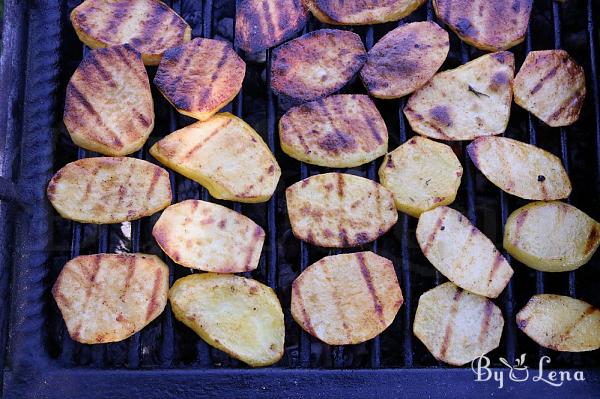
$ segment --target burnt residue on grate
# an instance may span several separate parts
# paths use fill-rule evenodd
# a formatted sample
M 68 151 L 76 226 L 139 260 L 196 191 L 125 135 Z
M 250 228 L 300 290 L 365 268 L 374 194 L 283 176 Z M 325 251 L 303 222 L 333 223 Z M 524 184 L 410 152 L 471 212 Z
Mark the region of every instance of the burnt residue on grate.
M 368 368 L 391 367 L 409 368 L 442 367 L 412 334 L 412 323 L 419 295 L 445 280 L 423 257 L 415 239 L 416 219 L 402 214 L 392 230 L 375 242 L 356 249 L 373 251 L 393 261 L 406 300 L 392 325 L 378 337 L 366 343 L 343 347 L 330 347 L 311 337 L 292 320 L 289 309 L 291 282 L 307 266 L 334 251 L 312 246 L 296 239 L 291 232 L 284 199 L 285 188 L 303 178 L 330 170 L 301 163 L 288 157 L 279 148 L 276 123 L 289 105 L 281 102 L 269 89 L 270 51 L 249 55 L 236 49 L 248 64 L 242 92 L 224 110 L 240 116 L 256 129 L 274 152 L 282 168 L 282 176 L 274 198 L 263 204 L 237 204 L 213 199 L 200 185 L 170 171 L 175 202 L 195 198 L 217 202 L 246 215 L 262 226 L 267 234 L 259 267 L 248 275 L 275 288 L 284 309 L 286 328 L 285 354 L 278 367 Z M 511 49 L 515 53 L 518 69 L 529 50 L 564 48 L 585 68 L 588 93 L 580 120 L 572 126 L 558 129 L 548 127 L 514 104 L 505 136 L 535 144 L 561 157 L 570 174 L 574 189 L 569 201 L 596 219 L 600 219 L 600 159 L 600 102 L 597 75 L 597 32 L 593 15 L 599 12 L 593 0 L 587 0 L 584 8 L 580 2 L 535 2 L 525 42 Z M 162 315 L 143 330 L 124 342 L 92 346 L 75 343 L 69 338 L 56 305 L 51 302 L 47 336 L 48 352 L 65 366 L 111 368 L 238 368 L 246 366 L 204 343 L 189 329 L 173 319 L 169 306 Z M 539 273 L 507 257 L 515 270 L 513 280 L 495 302 L 503 311 L 505 326 L 500 347 L 489 355 L 496 366 L 500 356 L 510 361 L 526 352 L 532 365 L 542 353 L 552 357 L 552 366 L 575 367 L 600 365 L 599 351 L 575 354 L 542 350 L 515 327 L 514 315 L 534 293 L 545 292 L 574 296 L 600 305 L 600 294 L 595 287 L 600 279 L 600 259 L 596 255 L 589 264 L 572 273 Z M 170 265 L 171 281 L 193 272 L 172 262 L 162 254 L 150 233 L 158 215 L 133 222 L 102 226 L 73 223 L 55 215 L 50 285 L 66 261 L 75 255 L 102 252 L 144 252 L 160 255 Z M 499 191 L 477 171 L 464 151 L 465 144 L 450 143 L 464 166 L 465 174 L 456 200 L 452 206 L 465 214 L 501 249 L 503 223 L 509 214 L 526 202 Z M 166 2 L 192 26 L 193 35 L 234 41 L 235 0 L 176 0 Z M 146 151 L 151 145 L 172 131 L 192 123 L 192 119 L 179 115 L 153 87 L 156 117 L 155 128 L 145 147 L 133 156 L 157 163 Z M 81 1 L 67 1 L 63 11 L 65 31 L 61 50 L 62 68 L 59 104 L 64 104 L 65 85 L 85 52 L 68 21 L 68 13 Z M 403 114 L 404 100 L 374 100 L 388 125 L 390 151 L 414 135 Z M 98 155 L 75 148 L 61 123 L 56 132 L 55 170 L 78 158 Z M 451 32 L 451 50 L 442 69 L 453 68 L 484 53 L 459 41 Z M 336 27 L 353 30 L 360 35 L 368 49 L 398 22 L 366 27 Z M 436 20 L 430 2 L 399 23 L 422 20 Z M 376 180 L 380 159 L 362 167 L 349 169 L 350 173 Z M 354 81 L 341 91 L 345 93 L 366 93 L 360 81 Z M 303 33 L 327 26 L 311 18 Z M 149 74 L 151 80 L 157 69 L 150 67 Z

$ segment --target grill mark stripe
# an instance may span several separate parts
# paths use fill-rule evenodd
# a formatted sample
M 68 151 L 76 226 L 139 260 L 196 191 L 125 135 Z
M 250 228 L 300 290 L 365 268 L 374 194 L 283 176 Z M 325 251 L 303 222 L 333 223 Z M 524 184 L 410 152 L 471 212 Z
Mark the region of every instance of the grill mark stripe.
M 373 302 L 373 306 L 380 322 L 382 326 L 386 324 L 385 323 L 382 304 L 377 294 L 370 271 L 369 270 L 365 261 L 363 253 L 357 253 L 356 255 L 359 263 L 361 274 L 364 280 Z
M 500 267 L 500 266 L 503 262 L 504 258 L 502 254 L 498 251 L 495 258 L 491 268 L 490 267 L 490 272 L 488 278 L 488 287 L 492 284 L 496 273 Z
M 453 326 L 454 320 L 458 311 L 458 305 L 462 295 L 463 291 L 460 287 L 456 287 L 456 292 L 453 298 L 453 301 L 445 331 L 442 343 L 440 349 L 440 358 L 444 358 L 447 352 L 450 341 L 453 334 Z
M 549 119 L 556 119 L 564 113 L 568 109 L 575 107 L 575 109 L 581 108 L 576 106 L 577 102 L 581 102 L 581 98 L 582 92 L 581 90 L 577 90 L 577 91 L 562 102 L 557 110 L 552 113 Z
M 85 191 L 83 196 L 81 200 L 81 202 L 86 202 L 89 197 L 90 192 L 91 194 L 92 182 L 96 183 L 95 182 L 96 178 L 100 168 L 100 166 L 96 166 L 91 172 L 91 175 L 86 185 Z M 87 172 L 89 170 L 85 169 L 86 173 Z
M 189 159 L 201 148 L 212 139 L 219 133 L 220 133 L 222 129 L 224 129 L 231 123 L 231 119 L 228 119 L 225 123 L 218 127 L 206 137 L 199 143 L 197 144 L 184 155 L 182 159 L 184 161 Z
M 491 317 L 493 313 L 493 307 L 494 307 L 493 303 L 489 300 L 487 300 L 485 305 L 484 312 L 484 318 L 482 322 L 480 333 L 478 339 L 478 343 L 483 343 L 486 337 L 489 330 L 490 325 Z
M 339 290 L 336 284 L 337 279 L 334 277 L 330 277 L 331 273 L 330 272 L 329 267 L 323 267 L 323 273 L 326 280 L 331 290 L 331 294 L 338 316 L 335 320 L 341 321 L 343 329 L 347 339 L 350 340 L 351 336 L 350 334 L 350 330 L 346 322 L 347 318 L 344 313 L 340 301 L 341 297 L 340 292 L 344 292 L 343 290 Z
M 112 76 L 106 69 L 99 60 L 99 56 L 93 55 L 88 58 L 86 66 L 90 66 L 94 68 L 104 81 L 103 83 L 105 83 L 112 87 L 118 87 Z
M 571 325 L 567 327 L 564 331 L 558 338 L 558 342 L 562 344 L 566 339 L 568 339 L 574 328 L 580 323 L 587 317 L 593 313 L 594 313 L 596 309 L 593 305 L 589 305 L 586 309 Z
M 147 191 L 147 195 L 145 195 L 149 198 L 151 197 L 154 191 L 156 186 L 159 179 L 162 174 L 162 170 L 160 168 L 156 167 L 151 181 L 149 187 Z
M 162 276 L 162 268 L 158 268 L 156 273 L 151 296 L 147 309 L 146 314 L 145 320 L 148 321 L 158 306 L 157 297 L 159 289 L 160 291 L 160 287 Z
M 382 144 L 383 140 L 377 129 L 375 125 L 375 123 L 372 118 L 367 116 L 366 118 L 365 118 L 371 134 L 375 140 L 378 144 Z
M 262 2 L 263 18 L 261 18 L 265 21 L 267 33 L 267 37 L 270 38 L 274 38 L 275 36 L 275 30 L 274 21 L 273 23 L 274 17 L 272 12 L 271 14 L 270 6 L 269 8 L 270 2 L 266 0 Z
M 221 55 L 218 62 L 214 68 L 213 74 L 211 75 L 210 82 L 208 82 L 207 87 L 203 90 L 202 95 L 199 96 L 196 104 L 199 109 L 203 109 L 205 106 L 212 93 L 212 88 L 216 83 L 219 77 L 220 72 L 222 71 L 228 59 L 227 48 L 223 47 L 221 50 Z
M 550 79 L 555 76 L 558 70 L 559 66 L 560 65 L 556 65 L 547 72 L 541 79 L 533 88 L 530 93 L 532 95 L 536 94 L 543 86 L 546 82 L 546 80 Z
M 437 234 L 441 227 L 445 219 L 445 217 L 448 211 L 446 207 L 442 211 L 442 212 L 438 218 L 434 227 L 426 241 L 425 245 L 422 249 L 423 254 L 426 255 L 433 244 L 437 236 Z
M 299 289 L 297 284 L 299 280 L 295 280 L 292 285 L 292 292 L 295 291 L 295 295 L 298 302 L 298 306 L 300 307 L 301 315 L 303 323 L 302 322 L 303 326 L 311 335 L 316 336 L 316 334 L 305 306 L 303 299 L 301 295 L 301 290 Z

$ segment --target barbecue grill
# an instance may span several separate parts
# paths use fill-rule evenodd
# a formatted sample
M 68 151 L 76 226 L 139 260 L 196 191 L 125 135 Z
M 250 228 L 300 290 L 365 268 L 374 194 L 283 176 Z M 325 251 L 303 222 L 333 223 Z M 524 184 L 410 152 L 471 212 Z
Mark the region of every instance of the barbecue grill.
M 99 226 L 71 222 L 56 215 L 45 198 L 45 188 L 52 174 L 71 160 L 98 155 L 75 147 L 62 124 L 65 85 L 87 50 L 78 40 L 67 17 L 80 0 L 5 0 L 0 89 L 0 168 L 0 332 L 0 364 L 2 368 L 3 395 L 7 398 L 52 397 L 98 398 L 132 396 L 193 398 L 200 397 L 410 397 L 439 396 L 456 397 L 560 395 L 575 397 L 597 397 L 600 393 L 600 351 L 564 354 L 541 348 L 517 329 L 514 316 L 533 294 L 544 292 L 573 296 L 600 307 L 600 258 L 597 254 L 588 264 L 575 272 L 554 274 L 537 272 L 506 256 L 516 273 L 496 303 L 503 311 L 505 326 L 500 347 L 489 354 L 492 367 L 506 374 L 502 390 L 495 381 L 477 382 L 471 367 L 452 368 L 438 362 L 412 334 L 412 323 L 419 296 L 445 280 L 420 253 L 414 234 L 417 220 L 401 213 L 397 225 L 379 240 L 355 250 L 371 250 L 393 261 L 406 300 L 394 322 L 383 334 L 364 344 L 341 347 L 328 346 L 307 334 L 292 320 L 289 309 L 291 281 L 311 263 L 336 251 L 314 247 L 293 237 L 286 211 L 284 189 L 298 180 L 328 170 L 300 163 L 284 154 L 278 145 L 277 122 L 288 106 L 270 90 L 270 54 L 240 54 L 248 64 L 242 91 L 226 109 L 249 122 L 262 135 L 282 167 L 282 177 L 274 197 L 265 204 L 243 204 L 214 200 L 202 186 L 170 171 L 174 202 L 195 198 L 217 202 L 249 216 L 268 232 L 258 269 L 246 274 L 274 288 L 283 304 L 286 326 L 285 355 L 274 367 L 252 369 L 206 344 L 189 329 L 175 320 L 168 305 L 163 314 L 140 332 L 123 342 L 90 346 L 72 342 L 49 291 L 64 263 L 75 256 L 100 252 L 142 252 L 160 255 L 169 265 L 171 282 L 193 271 L 173 263 L 161 253 L 150 232 L 159 215 L 132 222 Z M 519 68 L 528 50 L 564 48 L 585 68 L 588 92 L 580 120 L 567 128 L 550 128 L 514 104 L 506 136 L 535 144 L 560 156 L 575 187 L 568 201 L 600 221 L 600 99 L 597 75 L 600 5 L 595 0 L 536 0 L 525 42 L 513 48 Z M 466 143 L 450 143 L 466 170 L 454 205 L 501 248 L 502 228 L 510 212 L 526 203 L 497 189 L 475 169 L 465 150 Z M 175 0 L 166 2 L 190 24 L 194 37 L 222 38 L 234 42 L 235 0 Z M 156 115 L 155 129 L 143 149 L 132 156 L 158 163 L 148 153 L 148 147 L 167 134 L 193 121 L 177 113 L 153 86 Z M 390 137 L 390 151 L 413 135 L 402 111 L 406 99 L 394 101 L 374 100 L 387 123 Z M 545 367 L 585 373 L 585 381 L 566 381 L 558 388 L 532 378 L 543 355 L 552 359 Z M 482 54 L 450 33 L 451 49 L 443 69 L 454 67 Z M 360 27 L 338 27 L 359 33 L 368 49 L 397 23 Z M 508 370 L 499 358 L 511 364 L 525 352 L 531 378 L 519 383 L 508 380 Z M 400 23 L 435 18 L 430 1 Z M 376 180 L 380 159 L 362 167 L 347 171 Z M 365 93 L 360 81 L 350 83 L 342 92 Z M 303 33 L 326 26 L 311 17 Z M 152 80 L 156 68 L 148 68 Z

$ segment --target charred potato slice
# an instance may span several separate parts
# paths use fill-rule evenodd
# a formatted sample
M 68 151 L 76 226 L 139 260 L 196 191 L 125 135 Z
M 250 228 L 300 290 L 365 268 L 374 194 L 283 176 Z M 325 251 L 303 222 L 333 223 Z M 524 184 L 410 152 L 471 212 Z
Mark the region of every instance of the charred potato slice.
M 93 50 L 85 57 L 69 81 L 66 91 L 64 117 L 64 123 L 74 143 L 85 149 L 113 156 L 123 156 L 139 150 L 146 141 L 154 126 L 154 114 L 153 103 L 148 76 L 139 53 L 128 45 Z
M 503 246 L 513 257 L 528 266 L 544 272 L 560 272 L 574 270 L 587 263 L 596 251 L 600 242 L 600 224 L 583 212 L 573 206 L 557 201 L 551 202 L 533 202 L 514 211 L 508 218 L 505 226 Z
M 517 0 L 513 1 L 497 0 L 471 0 L 467 1 L 445 0 L 433 0 L 435 13 L 440 20 L 447 25 L 465 42 L 483 50 L 495 51 L 508 49 L 522 42 L 525 36 L 530 18 L 533 0 Z
M 236 5 L 235 40 L 237 46 L 247 52 L 258 52 L 279 44 L 288 39 L 304 27 L 307 21 L 308 13 L 301 0 L 239 0 Z
M 567 198 L 571 191 L 571 183 L 560 159 L 552 154 L 535 146 L 504 137 L 480 137 L 467 146 L 468 153 L 475 166 L 495 185 L 507 193 L 526 199 L 537 200 L 550 200 Z
M 513 87 L 515 98 L 515 103 L 530 112 L 550 126 L 555 127 L 569 125 L 577 121 L 586 95 L 585 76 L 584 69 L 563 50 L 542 50 L 529 52 L 513 83 Z
M 391 31 L 378 41 L 368 53 L 366 62 L 360 73 L 362 81 L 370 94 L 375 97 L 386 99 L 398 98 L 411 93 L 422 86 L 431 79 L 444 62 L 449 50 L 449 38 L 447 32 L 433 22 L 414 22 L 399 27 Z
M 250 219 L 245 216 L 218 204 L 196 200 L 188 200 L 173 205 L 166 208 L 154 226 L 152 233 L 158 244 L 169 257 L 179 264 L 190 268 L 213 272 L 226 273 L 234 273 L 255 270 L 258 264 L 265 236 L 264 230 Z
M 432 264 L 438 270 L 452 282 L 462 288 L 474 293 L 491 298 L 496 298 L 503 290 L 514 272 L 502 254 L 495 248 L 494 244 L 463 215 L 459 212 L 445 205 L 423 213 L 419 219 L 416 231 L 417 240 L 423 253 Z
M 419 299 L 414 321 L 413 330 L 414 334 L 427 348 L 436 359 L 455 366 L 461 366 L 498 347 L 502 333 L 504 321 L 501 311 L 493 302 L 486 298 L 463 290 L 452 283 L 447 282 L 424 293 Z
M 407 119 L 415 132 L 433 138 L 445 140 L 469 140 L 482 136 L 496 135 L 504 132 L 508 123 L 512 98 L 511 84 L 514 72 L 514 55 L 509 52 L 500 52 L 482 56 L 455 69 L 438 73 L 424 86 L 411 95 L 404 110 Z
M 375 24 L 398 20 L 410 14 L 424 3 L 426 0 L 376 0 L 354 1 L 324 0 L 304 0 L 311 13 L 319 20 L 324 23 L 335 25 L 362 25 Z
M 142 329 L 162 313 L 167 301 L 169 278 L 169 269 L 157 256 L 141 254 L 97 254 L 77 257 L 66 263 L 52 289 L 52 293 L 64 319 L 71 338 L 79 343 L 92 344 L 115 342 L 124 340 Z
M 128 43 L 140 52 L 146 65 L 158 65 L 164 52 L 168 49 L 182 44 L 191 40 L 191 28 L 181 17 L 161 1 L 155 0 L 140 0 L 122 1 L 100 0 L 86 0 L 72 11 L 70 18 L 76 33 L 82 42 L 92 48 L 99 48 Z
M 150 152 L 153 156 L 168 167 L 206 187 L 213 197 L 227 200 L 252 203 L 267 201 L 273 194 L 281 173 L 280 167 L 271 152 L 258 133 L 242 120 L 228 113 L 221 113 L 204 122 L 198 122 L 171 133 L 151 147 Z
M 345 345 L 362 343 L 378 335 L 391 324 L 403 302 L 402 294 L 392 262 L 371 252 L 350 253 L 325 257 L 307 268 L 292 284 L 291 312 L 294 319 L 305 330 L 329 345 Z
M 350 81 L 363 65 L 366 59 L 366 52 L 360 37 L 355 33 L 349 31 L 326 29 L 321 29 L 304 35 L 288 42 L 276 48 L 272 53 L 271 80 L 271 85 L 274 91 L 297 101 L 311 101 L 331 94 L 340 89 Z
M 231 101 L 241 89 L 245 74 L 246 64 L 236 53 L 228 42 L 220 40 L 197 38 L 187 44 L 166 51 L 155 76 L 154 83 L 169 102 L 182 114 L 203 121 L 208 119 Z
M 353 175 L 338 173 L 326 173 L 307 178 L 287 188 L 286 192 L 287 206 L 293 233 L 299 239 L 321 247 L 340 248 L 358 246 L 373 241 L 390 229 L 397 222 L 397 213 L 391 192 L 374 181 Z
M 151 215 L 170 205 L 172 198 L 169 176 L 167 171 L 151 163 L 139 159 L 123 157 L 98 157 L 83 159 L 67 164 L 52 177 L 47 188 L 47 196 L 52 205 L 62 217 L 84 223 L 108 224 L 134 220 Z
M 591 351 L 600 348 L 600 310 L 586 302 L 566 296 L 547 294 L 541 294 L 533 296 L 522 310 L 516 316 L 517 325 L 524 333 L 541 346 L 558 351 L 576 352 Z
M 371 161 L 385 154 L 387 150 L 388 134 L 385 122 L 374 104 L 367 95 L 343 94 L 329 97 L 300 105 L 291 109 L 282 116 L 279 123 L 279 128 L 281 147 L 284 152 L 294 158 L 307 163 L 329 167 L 355 167 Z
M 463 169 L 457 157 L 449 146 L 419 136 L 415 136 L 386 156 L 379 170 L 380 183 L 393 193 L 397 209 L 417 218 L 424 212 L 439 206 L 451 204 L 454 200 L 460 185 Z
M 284 318 L 281 306 L 275 292 L 270 288 L 254 280 L 227 274 L 204 273 L 188 275 L 176 281 L 169 293 L 169 298 L 175 317 L 194 331 L 211 346 L 221 350 L 253 367 L 267 366 L 275 363 L 282 357 L 284 348 Z

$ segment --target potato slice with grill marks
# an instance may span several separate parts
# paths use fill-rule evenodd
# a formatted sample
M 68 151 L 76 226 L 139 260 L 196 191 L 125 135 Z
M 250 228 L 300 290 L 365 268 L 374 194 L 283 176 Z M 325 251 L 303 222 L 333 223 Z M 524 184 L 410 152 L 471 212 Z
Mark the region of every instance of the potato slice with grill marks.
M 345 345 L 362 343 L 378 335 L 392 323 L 403 302 L 403 297 L 392 262 L 371 252 L 359 252 L 357 253 L 336 255 L 325 257 L 307 268 L 292 284 L 291 312 L 294 319 L 305 330 L 329 345 Z
M 279 44 L 288 39 L 304 27 L 307 21 L 308 13 L 301 0 L 239 0 L 236 6 L 235 37 L 235 42 L 238 47 L 248 52 L 258 52 Z
M 287 206 L 293 233 L 297 238 L 315 245 L 325 247 L 338 248 L 358 246 L 373 241 L 386 232 L 396 223 L 398 215 L 394 203 L 392 193 L 381 185 L 371 180 L 349 174 L 335 173 L 326 173 L 307 178 L 287 188 L 286 192 Z
M 505 226 L 503 246 L 513 257 L 528 266 L 544 272 L 561 272 L 574 270 L 587 263 L 596 251 L 600 243 L 600 224 L 583 212 L 575 207 L 559 201 L 550 202 L 533 202 L 514 211 L 508 218 Z
M 382 23 L 392 21 L 396 21 L 410 14 L 424 3 L 426 0 L 374 0 L 352 1 L 326 0 L 304 0 L 311 13 L 319 20 L 324 23 L 336 25 L 365 25 Z
M 171 133 L 151 147 L 150 152 L 153 156 L 168 167 L 205 186 L 214 198 L 251 203 L 265 202 L 272 196 L 281 174 L 281 170 L 275 158 L 258 133 L 242 120 L 228 113 L 221 113 L 204 122 L 198 122 Z
M 419 217 L 421 213 L 439 206 L 447 205 L 453 202 L 458 190 L 463 172 L 462 165 L 450 147 L 444 144 L 419 136 L 415 136 L 386 156 L 379 170 L 380 183 L 393 193 L 396 206 L 399 210 L 415 217 Z
M 282 150 L 293 158 L 312 164 L 329 167 L 355 167 L 371 161 L 385 154 L 387 150 L 388 134 L 386 125 L 375 105 L 367 95 L 343 94 L 329 97 L 300 105 L 289 110 L 281 118 L 279 124 L 280 139 Z
M 389 32 L 375 44 L 368 53 L 366 62 L 360 73 L 361 78 L 369 93 L 376 98 L 390 99 L 402 97 L 416 90 L 428 82 L 442 65 L 449 51 L 449 38 L 447 32 L 433 22 L 414 22 L 399 27 Z
M 167 301 L 169 278 L 169 269 L 157 256 L 142 254 L 97 254 L 77 257 L 66 263 L 52 289 L 52 293 L 64 319 L 71 338 L 76 341 L 87 344 L 95 344 L 121 341 L 139 331 L 162 313 Z
M 515 98 L 515 103 L 530 112 L 550 126 L 555 127 L 570 125 L 578 120 L 586 94 L 585 77 L 584 69 L 564 50 L 545 50 L 529 52 L 513 83 L 513 87 Z
M 516 316 L 517 325 L 524 333 L 541 346 L 558 351 L 576 352 L 591 351 L 600 348 L 600 310 L 586 302 L 571 297 L 549 294 L 539 294 L 533 296 L 526 305 Z
M 70 19 L 80 40 L 91 48 L 99 48 L 128 43 L 140 52 L 146 65 L 158 65 L 164 52 L 168 49 L 182 44 L 191 40 L 191 28 L 185 21 L 170 8 L 161 1 L 153 0 L 86 0 L 72 11 Z
M 348 83 L 361 68 L 366 60 L 366 52 L 360 37 L 355 33 L 349 31 L 328 29 L 322 29 L 305 34 L 278 47 L 273 51 L 271 70 L 271 85 L 274 91 L 297 101 L 309 101 L 324 97 L 335 92 Z
M 198 200 L 187 200 L 168 207 L 163 212 L 153 228 L 152 233 L 158 244 L 169 257 L 179 264 L 190 268 L 219 273 L 234 273 L 254 270 L 258 265 L 265 236 L 264 230 L 250 219 L 243 215 L 220 205 Z
M 74 143 L 80 147 L 107 155 L 120 156 L 132 153 L 140 149 L 146 141 L 154 126 L 154 114 L 153 103 L 148 76 L 139 53 L 127 44 L 92 51 L 84 58 L 69 81 L 66 91 L 64 115 L 64 123 Z
M 414 321 L 413 330 L 414 334 L 427 348 L 435 358 L 451 365 L 460 366 L 466 364 L 498 347 L 502 333 L 504 321 L 501 311 L 492 301 L 482 296 L 465 291 L 448 281 L 424 293 L 419 299 Z
M 241 89 L 245 74 L 246 64 L 236 53 L 228 42 L 220 40 L 197 38 L 187 44 L 166 51 L 155 76 L 154 83 L 169 102 L 182 114 L 203 121 L 208 119 L 231 101 Z
M 133 158 L 123 157 L 97 157 L 78 160 L 64 166 L 51 179 L 47 188 L 47 196 L 53 206 L 62 217 L 84 223 L 106 224 L 135 220 L 155 213 L 170 205 L 172 198 L 169 176 L 167 171 L 149 162 Z
M 482 136 L 488 136 L 503 133 L 508 123 L 512 98 L 511 84 L 514 73 L 514 55 L 509 52 L 500 52 L 482 56 L 453 70 L 448 70 L 437 74 L 424 86 L 411 95 L 404 109 L 404 113 L 414 131 L 423 135 L 442 140 L 469 140 Z
M 529 22 L 533 0 L 516 0 L 512 1 L 500 0 L 434 0 L 433 4 L 437 17 L 446 24 L 465 42 L 483 50 L 495 51 L 508 49 L 522 42 L 525 36 Z
M 541 200 L 550 200 L 567 198 L 571 192 L 571 183 L 560 159 L 551 153 L 529 144 L 505 137 L 480 137 L 466 147 L 470 157 L 476 167 L 495 185 L 507 193 L 526 199 Z
M 514 272 L 502 254 L 495 248 L 494 244 L 463 215 L 459 212 L 446 206 L 442 206 L 421 214 L 416 231 L 417 240 L 423 253 L 433 266 L 456 285 L 471 292 L 495 299 L 503 290 Z
M 189 275 L 176 281 L 169 293 L 169 298 L 175 317 L 195 332 L 210 345 L 254 367 L 268 366 L 277 362 L 283 356 L 285 335 L 284 316 L 280 303 L 275 293 L 271 288 L 251 279 L 228 274 L 203 273 Z

